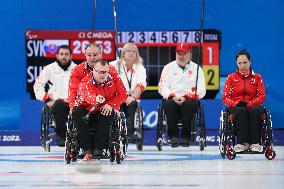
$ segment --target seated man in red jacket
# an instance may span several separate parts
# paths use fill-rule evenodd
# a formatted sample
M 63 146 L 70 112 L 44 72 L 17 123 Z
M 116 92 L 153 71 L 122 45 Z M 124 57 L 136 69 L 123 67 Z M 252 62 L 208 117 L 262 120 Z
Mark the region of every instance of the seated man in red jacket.
M 79 146 L 83 149 L 85 156 L 85 160 L 91 159 L 93 155 L 93 151 L 100 151 L 103 149 L 107 148 L 107 144 L 111 125 L 112 125 L 114 117 L 114 111 L 118 111 L 122 103 L 124 103 L 127 97 L 127 94 L 123 83 L 119 77 L 115 82 L 112 76 L 113 74 L 107 62 L 106 62 L 101 59 L 94 63 L 93 71 L 84 78 L 79 85 L 76 99 L 72 113 L 74 124 L 77 129 L 79 142 Z M 90 116 L 89 123 L 83 122 L 85 121 L 81 118 L 86 115 L 95 105 L 96 107 L 93 112 Z M 90 135 L 89 129 L 94 129 L 94 133 Z M 103 99 L 103 102 L 100 100 Z
M 89 43 L 85 48 L 85 55 L 86 61 L 83 62 L 78 65 L 73 69 L 71 74 L 70 76 L 68 88 L 68 97 L 66 101 L 68 103 L 71 110 L 73 109 L 77 94 L 79 84 L 84 77 L 91 72 L 96 62 L 102 58 L 102 50 L 100 46 L 98 44 L 94 43 Z M 118 79 L 119 79 L 119 77 L 118 73 L 115 68 L 115 67 L 110 65 L 109 67 L 110 73 L 115 83 Z

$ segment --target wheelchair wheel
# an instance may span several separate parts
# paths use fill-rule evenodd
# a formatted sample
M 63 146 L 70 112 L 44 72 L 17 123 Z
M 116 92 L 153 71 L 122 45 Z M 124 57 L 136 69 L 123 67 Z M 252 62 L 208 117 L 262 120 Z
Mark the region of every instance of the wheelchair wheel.
M 74 143 L 73 145 L 72 142 L 66 140 L 65 144 L 66 150 L 65 148 L 65 153 L 64 157 L 66 162 L 66 164 L 70 164 L 71 160 L 72 162 L 76 162 L 77 161 L 77 157 L 79 153 L 78 152 L 78 147 L 75 147 Z
M 122 163 L 120 162 L 124 160 L 127 155 L 127 147 L 128 143 L 127 138 L 127 130 L 125 118 L 124 113 L 121 113 L 120 116 L 115 118 L 112 127 L 110 128 L 109 145 L 108 149 L 110 154 L 109 153 L 110 162 L 112 162 L 116 161 L 118 165 Z
M 115 160 L 115 149 L 116 148 L 112 147 L 110 149 L 110 162 L 114 162 Z
M 226 155 L 225 152 L 225 146 L 219 146 L 219 148 L 220 154 L 223 159 L 225 159 Z
M 119 125 L 120 135 L 120 140 L 119 138 L 120 144 L 120 149 L 122 149 L 121 152 L 122 152 L 121 156 L 121 160 L 124 160 L 125 159 L 127 155 L 128 143 L 127 134 L 127 130 L 126 121 L 124 113 L 121 113 L 120 120 L 118 123 L 120 126 Z
M 226 148 L 225 139 L 226 141 L 225 133 L 225 129 L 224 129 L 226 125 L 224 124 L 226 124 L 227 116 L 227 112 L 226 112 L 223 110 L 222 109 L 220 120 L 219 138 L 219 148 L 220 154 L 223 159 L 225 159 L 226 155 Z
M 66 164 L 70 164 L 71 160 L 71 154 L 70 156 L 71 150 L 66 147 L 65 155 L 64 156 Z
M 109 159 L 110 157 L 110 162 L 112 162 L 116 161 L 118 163 L 116 164 L 121 164 L 122 159 L 121 152 L 119 148 L 120 147 L 114 144 L 112 144 L 110 148 L 110 154 Z
M 158 108 L 158 115 L 157 130 L 156 141 L 156 145 L 159 151 L 162 151 L 162 147 L 164 142 L 164 139 L 167 134 L 167 128 L 166 130 L 167 124 L 166 116 L 164 116 L 164 114 L 163 110 L 162 105 L 159 105 Z
M 118 150 L 116 150 L 116 160 L 117 164 L 121 164 L 121 160 L 122 160 L 121 156 L 121 152 L 118 148 Z
M 229 120 L 229 110 L 227 109 L 225 109 L 221 111 L 220 123 L 219 136 L 219 149 L 221 157 L 223 158 L 227 157 L 230 161 L 231 160 L 235 159 L 236 155 L 236 153 L 233 148 L 235 144 L 235 129 L 232 120 Z
M 136 147 L 138 151 L 142 151 L 143 147 L 144 136 L 143 121 L 143 113 L 142 108 L 138 105 L 135 113 L 134 120 L 134 140 L 136 144 Z
M 41 144 L 45 151 L 51 152 L 50 151 L 50 146 L 49 129 L 49 121 L 50 123 L 49 116 L 48 107 L 43 107 L 41 113 L 41 125 L 40 138 Z
M 157 142 L 157 147 L 159 151 L 162 151 L 162 147 L 163 143 L 162 139 L 159 139 Z
M 46 135 L 47 133 L 46 148 L 49 153 L 50 151 L 51 144 L 52 138 L 50 138 L 56 134 L 54 133 L 49 132 L 51 131 L 51 128 L 55 129 L 54 128 L 52 124 L 53 124 L 52 120 L 53 122 L 53 118 L 49 113 L 48 115 L 48 122 L 46 132 L 47 130 Z M 56 136 L 55 137 L 56 139 Z
M 236 153 L 234 151 L 232 146 L 228 145 L 227 147 L 226 145 L 226 155 L 229 160 L 231 160 L 235 159 L 236 155 Z
M 120 147 L 118 145 L 114 144 L 112 144 L 109 150 L 110 150 L 110 156 L 109 154 L 110 162 L 112 162 L 116 161 L 117 164 L 121 164 L 122 159 L 122 155 L 120 149 Z
M 226 156 L 226 145 L 225 145 L 223 140 L 220 136 L 220 138 L 219 141 L 220 139 L 219 144 L 219 149 L 220 155 L 224 160 Z
M 273 140 L 272 125 L 271 116 L 270 112 L 266 109 L 264 110 L 266 110 L 265 114 L 265 118 L 262 122 L 262 140 L 264 143 L 263 152 L 264 150 L 265 157 L 269 160 L 271 160 L 275 159 L 276 155 L 276 153 L 273 148 Z
M 64 157 L 65 157 L 66 164 L 70 164 L 71 160 L 73 162 L 77 161 L 77 157 L 79 153 L 79 146 L 77 137 L 77 133 L 76 129 L 73 124 L 73 122 L 71 116 L 71 115 L 68 116 L 67 129 L 66 135 L 65 148 L 65 153 Z
M 202 137 L 199 142 L 200 150 L 201 151 L 203 151 L 204 150 L 206 145 L 204 140 Z
M 265 150 L 265 156 L 268 160 L 272 160 L 275 159 L 276 155 L 276 152 L 269 146 L 263 147 L 265 148 L 264 152 Z
M 206 141 L 206 132 L 205 119 L 205 115 L 203 106 L 201 102 L 199 102 L 200 106 L 199 104 L 200 108 L 199 106 L 200 111 L 199 109 L 200 115 L 200 138 L 202 138 L 204 143 L 204 147 L 206 147 L 207 146 Z
M 50 152 L 50 143 L 48 141 L 46 144 L 46 151 Z
M 225 143 L 224 139 L 225 141 L 224 133 L 222 132 L 224 132 L 222 128 L 220 128 L 219 133 L 219 151 L 222 158 L 225 159 L 226 155 L 226 150 Z
M 142 151 L 143 147 L 143 142 L 140 140 L 136 142 L 136 147 L 138 151 Z
M 192 126 L 192 129 L 197 128 L 198 128 L 200 137 L 199 141 L 200 151 L 203 151 L 205 149 L 206 145 L 206 131 L 205 124 L 204 111 L 203 106 L 201 102 L 197 102 L 198 104 L 198 108 L 196 114 L 195 121 L 195 125 L 197 126 Z M 195 142 L 195 137 L 194 140 L 193 142 Z

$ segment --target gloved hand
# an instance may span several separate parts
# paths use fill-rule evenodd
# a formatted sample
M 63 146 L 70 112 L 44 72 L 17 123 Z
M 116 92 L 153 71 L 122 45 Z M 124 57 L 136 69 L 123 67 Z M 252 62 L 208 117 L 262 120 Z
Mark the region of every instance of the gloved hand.
M 243 101 L 241 101 L 237 103 L 236 106 L 237 107 L 246 107 L 247 105 L 247 103 Z

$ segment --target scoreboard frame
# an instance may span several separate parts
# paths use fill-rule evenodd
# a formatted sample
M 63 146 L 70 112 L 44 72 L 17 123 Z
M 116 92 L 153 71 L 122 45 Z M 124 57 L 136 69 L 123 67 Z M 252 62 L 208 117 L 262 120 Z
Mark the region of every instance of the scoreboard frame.
M 163 66 L 171 61 L 175 60 L 175 46 L 179 43 L 188 43 L 191 47 L 193 57 L 193 61 L 200 64 L 203 69 L 205 77 L 207 93 L 205 98 L 214 98 L 219 91 L 219 72 L 221 41 L 221 32 L 217 30 L 214 29 L 210 30 L 203 30 L 202 32 L 198 30 L 180 30 L 158 31 L 118 31 L 116 37 L 114 31 L 61 30 L 26 30 L 26 90 L 31 94 L 31 98 L 34 98 L 33 87 L 34 81 L 41 71 L 43 67 L 55 61 L 57 48 L 61 45 L 69 45 L 72 50 L 72 60 L 78 64 L 85 60 L 84 51 L 87 44 L 94 42 L 102 46 L 102 50 L 103 58 L 109 61 L 116 59 L 116 46 L 120 52 L 124 43 L 132 42 L 136 44 L 139 48 L 140 55 L 142 56 L 147 72 L 147 81 L 148 85 L 145 92 L 142 97 L 147 98 L 161 98 L 157 92 L 157 85 Z M 201 51 L 201 55 L 198 54 L 200 45 Z
M 168 62 L 160 64 L 159 62 L 158 65 L 160 72 L 158 73 L 159 77 L 163 66 L 171 61 L 175 60 L 175 46 L 179 43 L 188 43 L 191 47 L 192 52 L 198 52 L 193 54 L 192 58 L 194 62 L 199 63 L 202 67 L 204 72 L 207 92 L 205 98 L 214 98 L 219 91 L 220 87 L 220 71 L 219 67 L 220 63 L 221 36 L 221 32 L 214 29 L 209 30 L 203 30 L 202 32 L 199 30 L 187 30 L 153 31 L 123 31 L 117 33 L 117 46 L 122 47 L 125 43 L 129 42 L 133 42 L 139 47 L 139 51 L 141 51 L 141 48 L 152 48 L 169 47 L 169 53 L 171 53 L 171 57 Z M 148 85 L 146 91 L 143 95 L 143 97 L 148 98 L 160 98 L 160 96 L 155 95 L 158 88 L 157 85 Z M 147 73 L 149 73 L 149 69 L 147 69 L 155 64 L 147 63 L 146 64 Z M 195 49 L 201 47 L 201 55 L 198 55 L 199 51 Z M 162 53 L 160 56 L 164 56 Z

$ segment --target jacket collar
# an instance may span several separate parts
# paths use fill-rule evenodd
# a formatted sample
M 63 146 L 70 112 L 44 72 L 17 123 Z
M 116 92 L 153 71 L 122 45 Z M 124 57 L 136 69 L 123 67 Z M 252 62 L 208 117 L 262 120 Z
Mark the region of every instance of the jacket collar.
M 96 80 L 93 76 L 92 74 L 92 80 L 94 85 L 104 85 L 112 81 L 113 79 L 113 78 L 109 73 L 107 79 L 104 83 L 98 83 Z
M 90 68 L 86 61 L 82 64 L 84 64 L 84 69 L 87 70 L 92 71 L 92 70 L 91 66 Z
M 251 68 L 250 71 L 248 75 L 244 76 L 245 78 L 250 77 L 255 75 L 255 73 Z M 237 74 L 241 77 L 243 77 L 243 76 L 239 71 L 239 69 L 238 69 L 234 72 Z
M 190 61 L 184 66 L 186 67 L 182 70 L 187 70 L 191 67 L 190 66 L 191 61 Z M 175 68 L 178 69 L 182 69 L 178 64 L 176 60 L 175 62 Z

